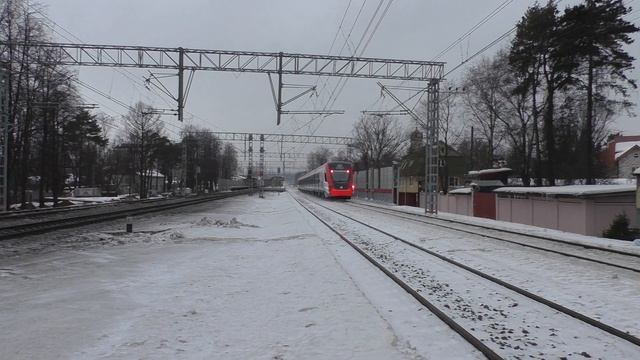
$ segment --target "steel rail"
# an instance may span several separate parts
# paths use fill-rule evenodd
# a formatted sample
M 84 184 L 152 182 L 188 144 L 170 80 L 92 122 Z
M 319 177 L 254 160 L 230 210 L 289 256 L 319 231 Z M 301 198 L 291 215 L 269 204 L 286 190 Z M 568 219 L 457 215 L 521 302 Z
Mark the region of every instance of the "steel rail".
M 175 200 L 175 198 L 153 198 L 155 199 L 133 200 L 135 201 L 123 200 L 100 203 L 93 203 L 86 205 L 77 205 L 61 207 L 38 208 L 26 210 L 14 210 L 0 213 L 0 224 L 4 221 L 17 220 L 22 218 L 35 216 L 37 217 L 42 216 L 53 215 L 63 213 L 81 211 L 86 211 L 99 208 L 106 208 L 112 206 L 117 206 L 141 204 L 171 200 Z
M 505 359 L 494 351 L 441 310 L 410 286 L 359 247 L 336 229 L 330 224 L 321 218 L 307 207 L 295 197 L 289 194 L 298 204 L 349 245 L 367 260 L 381 271 L 421 304 L 428 309 L 448 326 L 457 333 L 490 360 L 500 360 Z
M 505 232 L 511 234 L 539 239 L 571 246 L 578 247 L 632 257 L 640 257 L 640 255 L 623 251 L 596 246 L 572 243 L 572 242 L 535 235 L 526 234 L 515 231 L 506 231 L 486 226 L 465 223 L 458 221 L 446 219 L 442 219 L 407 213 L 392 209 L 381 208 L 376 206 L 350 202 L 349 205 L 360 208 L 375 209 L 373 211 L 425 224 L 437 226 L 452 230 L 493 239 L 539 250 L 593 262 L 622 269 L 640 273 L 640 269 L 583 256 L 530 244 L 503 238 L 489 234 L 485 234 L 436 223 L 431 221 L 424 220 L 429 219 L 438 221 L 455 223 L 460 225 L 495 231 Z M 398 214 L 404 214 L 404 216 Z
M 448 219 L 437 218 L 433 216 L 426 216 L 408 213 L 397 210 L 385 208 L 382 209 L 419 217 L 433 219 L 439 221 L 448 222 L 492 230 L 496 230 L 507 233 L 531 237 L 554 242 L 562 243 L 568 245 L 578 246 L 583 248 L 599 250 L 625 255 L 636 257 L 640 258 L 640 254 L 636 254 L 614 249 L 607 248 L 595 245 L 585 244 L 577 244 L 566 240 L 556 239 L 534 234 L 529 234 L 507 229 L 497 229 L 487 226 L 476 224 L 470 224 L 460 221 Z M 360 203 L 356 203 L 359 205 L 381 209 L 381 207 Z
M 129 216 L 138 215 L 167 210 L 187 206 L 249 193 L 248 189 L 239 191 L 216 194 L 198 198 L 151 205 L 129 209 L 118 210 L 106 213 L 90 214 L 82 215 L 63 219 L 47 220 L 38 222 L 8 226 L 0 228 L 0 240 L 5 240 L 32 235 L 40 234 L 62 229 L 81 226 L 123 218 Z
M 639 338 L 624 331 L 613 327 L 569 308 L 535 294 L 529 291 L 485 273 L 428 249 L 395 235 L 330 208 L 316 202 L 308 200 L 316 205 L 332 212 L 392 238 L 412 247 L 465 270 L 517 293 L 581 321 L 615 336 L 625 340 L 635 345 L 640 346 L 640 338 Z

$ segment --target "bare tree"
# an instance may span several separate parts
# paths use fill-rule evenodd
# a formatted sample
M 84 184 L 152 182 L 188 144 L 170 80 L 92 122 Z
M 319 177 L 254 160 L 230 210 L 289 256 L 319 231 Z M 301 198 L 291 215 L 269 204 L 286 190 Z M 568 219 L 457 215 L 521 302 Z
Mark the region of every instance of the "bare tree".
M 464 79 L 465 94 L 463 97 L 464 104 L 474 124 L 478 125 L 482 136 L 488 145 L 489 157 L 489 164 L 482 164 L 488 167 L 492 166 L 496 158 L 498 148 L 499 148 L 503 139 L 503 135 L 500 131 L 499 117 L 502 116 L 504 111 L 503 106 L 499 98 L 500 88 L 504 74 L 496 62 L 491 59 L 484 58 L 477 64 L 469 69 Z
M 532 159 L 534 148 L 538 149 L 537 118 L 537 108 L 536 93 L 532 91 L 532 87 L 521 85 L 527 81 L 523 74 L 509 63 L 509 54 L 505 51 L 501 51 L 493 58 L 494 68 L 501 73 L 497 95 L 497 99 L 500 103 L 501 112 L 497 113 L 496 116 L 502 127 L 502 132 L 508 140 L 511 157 L 511 166 L 517 168 L 524 186 L 529 186 L 532 174 Z
M 222 154 L 221 175 L 222 179 L 231 179 L 236 173 L 237 168 L 238 164 L 237 157 L 237 152 L 234 146 L 230 143 L 226 143 L 223 150 Z
M 332 151 L 325 147 L 321 147 L 316 150 L 308 154 L 307 159 L 307 164 L 308 170 L 312 170 L 332 159 L 334 155 Z
M 372 166 L 378 170 L 378 188 L 381 183 L 380 168 L 384 165 L 393 161 L 403 150 L 405 140 L 402 129 L 398 125 L 394 118 L 387 116 L 362 116 L 359 121 L 354 125 L 353 136 L 355 140 L 355 146 L 362 154 L 363 161 L 367 172 L 367 188 L 369 188 L 369 168 Z
M 25 207 L 27 182 L 29 176 L 32 151 L 33 136 L 36 130 L 36 109 L 34 103 L 39 96 L 41 89 L 35 79 L 35 74 L 40 73 L 43 67 L 38 65 L 31 50 L 31 42 L 46 41 L 44 26 L 41 19 L 35 17 L 33 8 L 38 4 L 31 4 L 27 7 L 24 0 L 8 0 L 2 7 L 2 15 L 0 19 L 0 39 L 4 44 L 0 46 L 0 61 L 9 71 L 8 81 L 9 95 L 9 104 L 8 125 L 13 131 L 9 132 L 8 145 L 8 185 L 13 189 L 9 201 L 14 202 L 20 201 Z
M 152 156 L 155 150 L 155 146 L 162 136 L 163 124 L 159 116 L 152 113 L 151 107 L 141 102 L 137 102 L 123 118 L 125 135 L 132 152 L 134 166 L 133 168 L 137 174 L 139 183 L 139 193 L 141 198 L 147 198 L 147 185 L 149 173 L 153 168 Z

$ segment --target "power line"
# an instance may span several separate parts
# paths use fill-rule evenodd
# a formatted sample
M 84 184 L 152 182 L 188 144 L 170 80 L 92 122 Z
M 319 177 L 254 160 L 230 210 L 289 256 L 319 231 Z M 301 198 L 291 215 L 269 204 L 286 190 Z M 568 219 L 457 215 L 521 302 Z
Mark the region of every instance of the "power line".
M 353 0 L 349 0 L 348 4 L 344 11 L 339 24 L 328 51 L 326 55 L 330 55 L 332 51 L 337 39 L 339 34 L 342 33 L 343 37 L 345 37 L 345 41 L 348 39 L 344 33 L 343 29 L 343 25 Z M 306 105 L 313 94 L 304 101 L 304 103 L 297 109 L 300 110 Z M 321 78 L 319 75 L 316 79 L 314 86 L 317 86 Z M 296 117 L 293 115 L 290 117 L 298 124 Z
M 376 25 L 371 33 L 366 45 L 362 47 L 360 54 L 357 56 L 361 56 L 366 50 L 371 40 L 375 34 L 380 24 L 386 15 L 390 7 L 394 0 L 389 0 L 385 9 L 381 15 Z M 338 82 L 331 95 L 327 103 L 323 109 L 324 110 L 331 106 L 333 106 L 344 89 L 349 79 L 345 77 L 340 88 L 334 98 L 333 95 L 343 79 L 342 77 Z M 356 52 L 359 49 L 368 31 L 384 1 L 385 0 L 380 0 L 380 1 L 365 30 L 356 48 Z M 312 135 L 318 131 L 324 120 L 324 117 L 312 132 Z M 351 56 L 356 56 L 355 51 Z M 332 96 L 334 100 L 331 100 Z
M 494 40 L 466 59 L 452 69 L 445 73 L 443 77 L 445 77 L 464 65 L 476 57 L 495 45 L 511 35 L 511 34 L 515 32 L 517 28 L 516 25 L 509 30 Z
M 514 0 L 506 0 L 501 3 L 488 14 L 479 21 L 473 26 L 460 36 L 454 41 L 441 51 L 434 57 L 432 61 L 435 61 L 439 59 L 460 43 L 471 35 L 476 31 L 499 13 L 510 4 Z M 424 92 L 417 92 L 405 100 L 404 99 L 404 103 L 410 101 L 418 95 L 420 95 L 419 99 L 413 107 L 413 110 L 419 104 L 422 99 Z M 391 110 L 396 110 L 401 106 L 396 104 Z M 401 85 L 406 84 L 406 79 L 399 84 Z
M 357 13 L 353 23 L 350 28 L 349 32 L 343 44 L 338 53 L 338 56 L 342 55 L 342 53 L 358 22 L 358 21 L 367 2 L 367 0 L 364 0 Z M 313 115 L 310 120 L 293 130 L 293 133 L 295 133 L 307 126 L 319 118 L 323 114 Z M 327 101 L 327 105 L 323 106 L 323 110 L 327 109 L 328 104 L 331 100 L 332 95 L 334 94 L 335 90 L 342 80 L 342 78 L 338 79 L 338 83 L 332 92 L 328 100 Z M 325 79 L 322 88 L 316 93 L 323 94 L 324 89 L 328 86 L 329 78 Z M 314 111 L 317 110 L 316 103 L 315 101 L 312 101 Z M 308 102 L 309 98 L 308 98 L 303 105 L 304 106 Z M 317 80 L 316 85 L 320 79 L 320 75 Z M 327 54 L 330 55 L 330 52 Z
M 390 7 L 394 0 L 389 0 L 389 1 L 381 16 L 375 26 L 371 34 L 368 39 L 363 48 L 361 55 L 368 46 L 381 23 L 384 18 L 386 15 Z
M 353 0 L 349 0 L 342 17 L 339 25 L 335 35 L 333 39 L 328 52 L 327 53 L 329 56 L 334 46 L 338 36 L 341 31 L 343 30 L 342 27 L 347 14 Z M 316 84 L 317 86 L 317 81 Z
M 113 68 L 113 70 L 117 72 L 130 81 L 136 89 L 140 89 L 141 85 L 143 89 L 147 89 L 142 81 L 134 78 L 136 76 L 132 72 L 126 69 Z M 42 16 L 52 24 L 60 29 L 78 42 L 84 43 L 84 41 L 57 23 L 40 10 L 36 8 L 31 8 Z M 194 118 L 198 119 L 209 126 L 213 126 L 215 128 L 227 131 L 228 130 L 218 126 L 208 124 L 207 120 L 189 111 L 185 111 L 186 113 Z M 174 106 L 175 104 L 170 104 L 165 97 L 157 93 L 155 89 L 149 87 L 148 90 L 161 100 L 168 106 Z M 53 27 L 46 23 L 43 23 L 53 31 L 68 41 L 73 42 L 66 35 L 62 34 Z M 139 91 L 137 92 L 141 95 L 144 93 Z M 148 100 L 153 101 L 147 96 L 146 96 Z M 27 12 L 30 8 L 26 8 Z
M 343 54 L 342 53 L 347 42 L 353 32 L 358 21 L 367 2 L 367 0 L 364 0 L 356 16 L 347 36 L 347 38 L 340 49 L 337 55 L 339 56 Z M 319 91 L 318 93 L 322 94 L 324 90 L 328 84 L 330 78 L 326 78 L 322 87 Z M 314 111 L 315 109 L 315 103 L 314 105 Z
M 50 28 L 53 32 L 57 34 L 69 42 L 73 42 L 77 41 L 83 44 L 85 43 L 78 37 L 60 25 L 49 17 L 43 12 L 37 8 L 33 8 L 33 12 L 34 11 L 41 15 L 41 16 L 50 23 L 43 22 L 44 25 Z M 137 76 L 130 71 L 126 69 L 113 68 L 113 71 L 117 72 L 124 77 L 133 83 L 134 86 L 139 94 L 141 95 L 144 93 L 139 91 L 139 86 L 142 86 L 144 89 L 144 83 L 134 78 Z M 163 96 L 161 96 L 154 91 L 152 93 L 158 97 L 167 104 L 171 106 Z M 65 33 L 75 40 L 75 41 L 72 40 L 66 35 L 57 30 L 56 31 L 56 27 L 60 29 Z M 149 101 L 153 102 L 149 96 L 145 96 Z M 51 23 L 52 25 L 48 24 Z
M 434 57 L 433 61 L 439 59 L 448 52 L 461 42 L 467 38 L 477 30 L 500 12 L 514 0 L 506 0 L 500 4 L 492 11 L 473 26 L 462 35 L 443 50 Z

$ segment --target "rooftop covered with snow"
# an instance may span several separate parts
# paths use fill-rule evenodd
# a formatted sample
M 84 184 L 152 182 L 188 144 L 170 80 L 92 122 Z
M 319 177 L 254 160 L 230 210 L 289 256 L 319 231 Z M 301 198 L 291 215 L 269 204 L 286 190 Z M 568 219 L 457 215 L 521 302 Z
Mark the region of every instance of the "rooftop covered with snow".
M 636 192 L 636 185 L 569 185 L 567 186 L 539 187 L 504 187 L 495 189 L 494 192 L 499 193 L 524 194 L 530 194 L 546 196 L 561 196 L 580 197 L 595 196 L 607 194 L 619 194 Z

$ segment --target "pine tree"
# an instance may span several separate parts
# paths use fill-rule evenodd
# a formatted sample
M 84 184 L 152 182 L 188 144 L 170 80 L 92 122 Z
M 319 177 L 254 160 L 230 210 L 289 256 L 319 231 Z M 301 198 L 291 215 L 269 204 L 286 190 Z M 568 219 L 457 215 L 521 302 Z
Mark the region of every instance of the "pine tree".
M 624 46 L 631 44 L 633 40 L 630 35 L 640 30 L 633 24 L 622 18 L 631 11 L 631 7 L 626 7 L 622 0 L 587 0 L 585 4 L 577 5 L 567 9 L 563 17 L 564 28 L 574 40 L 573 45 L 573 50 L 578 56 L 586 72 L 586 81 L 585 86 L 587 102 L 584 130 L 585 135 L 586 177 L 588 184 L 594 184 L 594 141 L 593 137 L 594 129 L 594 100 L 598 94 L 594 94 L 595 83 L 594 85 L 595 74 L 600 71 L 606 71 L 610 76 L 610 80 L 606 85 L 624 96 L 627 95 L 623 84 L 636 88 L 635 81 L 627 77 L 625 73 L 633 68 L 634 57 L 630 55 L 624 50 Z
M 556 92 L 561 90 L 574 81 L 573 73 L 576 67 L 575 60 L 575 55 L 572 50 L 572 39 L 570 33 L 563 29 L 563 21 L 558 15 L 556 4 L 550 0 L 545 6 L 536 5 L 530 8 L 518 25 L 518 31 L 512 45 L 510 56 L 510 64 L 526 79 L 519 91 L 526 91 L 529 87 L 535 100 L 540 79 L 544 80 L 545 100 L 545 108 L 543 116 L 543 134 L 547 168 L 546 175 L 550 185 L 555 185 L 556 171 L 556 148 L 554 118 Z M 537 167 L 536 185 L 540 185 L 540 162 Z M 535 112 L 534 121 L 537 125 L 537 106 L 534 102 Z M 536 149 L 540 150 L 539 144 Z M 541 153 L 537 151 L 540 158 Z

